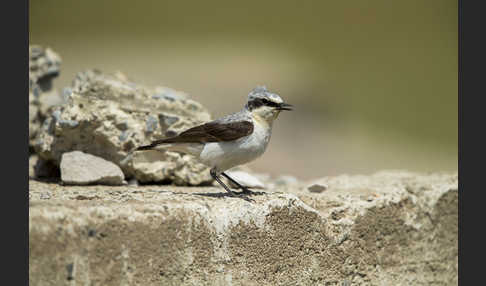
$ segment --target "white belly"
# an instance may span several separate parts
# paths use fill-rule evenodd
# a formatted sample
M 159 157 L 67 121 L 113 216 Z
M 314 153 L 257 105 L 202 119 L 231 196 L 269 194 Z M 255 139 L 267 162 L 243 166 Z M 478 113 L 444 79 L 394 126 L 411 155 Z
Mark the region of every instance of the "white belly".
M 254 130 L 252 134 L 248 136 L 240 138 L 234 141 L 207 143 L 204 147 L 200 155 L 201 162 L 212 168 L 216 168 L 218 172 L 222 172 L 233 167 L 250 162 L 262 155 L 267 147 L 271 134 L 271 126 L 270 128 L 254 122 Z

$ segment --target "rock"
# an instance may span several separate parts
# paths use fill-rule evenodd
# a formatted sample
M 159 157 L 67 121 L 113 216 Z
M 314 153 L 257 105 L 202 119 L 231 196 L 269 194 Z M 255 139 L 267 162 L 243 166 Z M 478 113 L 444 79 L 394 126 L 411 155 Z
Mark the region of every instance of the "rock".
M 124 175 L 120 168 L 111 162 L 95 156 L 78 151 L 71 151 L 73 152 L 63 153 L 60 165 L 61 175 L 62 181 L 67 184 L 78 185 L 98 184 L 115 185 L 120 185 L 124 184 Z
M 78 150 L 100 157 L 119 165 L 128 179 L 135 177 L 140 183 L 161 182 L 172 182 L 183 185 L 189 184 L 196 185 L 212 181 L 207 168 L 190 156 L 172 152 L 160 152 L 145 154 L 141 152 L 129 153 L 135 147 L 178 133 L 186 129 L 211 120 L 208 111 L 200 104 L 190 99 L 182 92 L 160 87 L 152 89 L 131 82 L 122 74 L 107 75 L 95 70 L 78 73 L 70 89 L 65 89 L 66 104 L 54 109 L 50 116 L 44 121 L 34 146 L 38 155 L 59 165 L 62 153 Z
M 327 189 L 327 185 L 321 184 L 313 184 L 306 188 L 311 192 L 316 193 L 321 193 Z
M 59 55 L 49 48 L 44 48 L 40 46 L 36 45 L 30 45 L 29 48 L 29 85 L 31 89 L 39 88 L 41 92 L 52 90 L 52 79 L 58 76 L 60 72 L 61 59 Z
M 255 176 L 243 171 L 226 171 L 226 174 L 235 180 L 239 183 L 249 188 L 260 189 L 264 189 L 265 187 L 264 183 L 261 181 Z M 237 185 L 228 180 L 227 181 L 231 188 L 237 188 Z
M 40 198 L 47 184 L 31 181 L 29 189 L 29 280 L 38 285 L 64 285 L 69 278 L 76 285 L 344 285 L 458 285 L 458 174 L 420 174 L 405 172 L 382 172 L 369 176 L 342 176 L 326 178 L 328 189 L 320 194 L 311 193 L 304 187 L 275 188 L 260 195 L 252 196 L 254 203 L 227 196 L 221 187 L 130 186 L 109 187 L 105 189 L 95 186 L 48 186 L 52 196 L 47 201 Z M 375 194 L 377 198 L 369 202 L 360 197 Z
M 60 74 L 61 57 L 49 48 L 45 49 L 39 46 L 33 45 L 29 47 L 29 146 L 34 146 L 34 140 L 43 121 L 46 117 L 52 107 L 62 104 L 62 98 L 56 90 L 52 88 L 52 80 Z

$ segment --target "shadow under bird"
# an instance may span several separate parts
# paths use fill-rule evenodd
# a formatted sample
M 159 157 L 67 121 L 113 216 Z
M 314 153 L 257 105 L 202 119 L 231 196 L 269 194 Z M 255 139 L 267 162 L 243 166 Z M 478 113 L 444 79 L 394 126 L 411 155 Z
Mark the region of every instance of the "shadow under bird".
M 238 197 L 251 201 L 246 195 L 253 194 L 250 190 L 223 172 L 233 167 L 253 161 L 264 153 L 271 137 L 273 121 L 277 118 L 281 111 L 292 110 L 290 104 L 285 103 L 279 95 L 269 92 L 265 86 L 258 86 L 249 93 L 247 103 L 241 111 L 237 112 L 189 129 L 182 132 L 176 136 L 155 141 L 148 145 L 138 147 L 134 151 L 152 150 L 181 152 L 195 156 L 200 162 L 210 167 L 210 174 L 231 196 Z M 221 175 L 225 177 L 243 190 L 236 193 L 220 180 Z

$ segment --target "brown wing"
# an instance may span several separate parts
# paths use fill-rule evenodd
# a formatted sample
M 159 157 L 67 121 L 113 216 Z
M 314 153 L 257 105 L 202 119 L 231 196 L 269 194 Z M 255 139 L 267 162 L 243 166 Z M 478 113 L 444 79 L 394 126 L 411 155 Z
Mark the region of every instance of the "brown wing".
M 248 121 L 244 121 L 225 123 L 214 121 L 191 128 L 181 133 L 177 136 L 159 140 L 153 142 L 149 145 L 139 147 L 137 150 L 145 150 L 150 149 L 160 144 L 169 143 L 203 143 L 212 142 L 231 141 L 249 135 L 253 132 L 253 124 Z
M 178 142 L 197 142 L 204 143 L 208 142 L 229 141 L 235 140 L 242 137 L 249 135 L 253 132 L 253 124 L 248 121 L 241 121 L 237 122 L 228 123 L 210 122 L 202 125 L 191 128 L 183 132 L 174 138 L 170 138 L 173 143 Z

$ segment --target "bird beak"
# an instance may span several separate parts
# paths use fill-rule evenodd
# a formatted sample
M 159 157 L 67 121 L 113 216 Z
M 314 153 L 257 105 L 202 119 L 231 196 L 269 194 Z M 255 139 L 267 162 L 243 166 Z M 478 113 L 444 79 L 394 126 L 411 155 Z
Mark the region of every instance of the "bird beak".
M 280 110 L 284 110 L 291 111 L 293 106 L 289 104 L 285 103 L 281 103 L 278 107 L 277 109 Z

